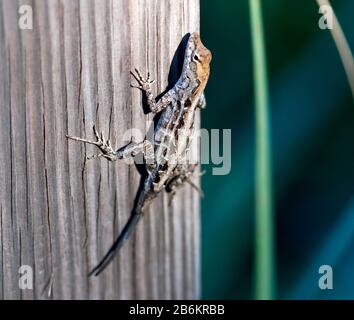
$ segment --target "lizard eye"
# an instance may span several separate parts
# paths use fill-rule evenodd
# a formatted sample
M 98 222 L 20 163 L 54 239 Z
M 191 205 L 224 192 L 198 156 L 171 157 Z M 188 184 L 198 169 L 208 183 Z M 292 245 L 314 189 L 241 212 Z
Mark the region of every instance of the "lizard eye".
M 196 53 L 194 56 L 194 60 L 200 62 L 200 59 L 198 55 Z

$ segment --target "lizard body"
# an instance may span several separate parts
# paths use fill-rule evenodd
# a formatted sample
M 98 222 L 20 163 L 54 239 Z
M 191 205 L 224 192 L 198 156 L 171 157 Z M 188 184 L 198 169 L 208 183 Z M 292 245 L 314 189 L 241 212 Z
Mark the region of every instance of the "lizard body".
M 117 150 L 113 149 L 109 140 L 104 139 L 103 133 L 99 134 L 94 126 L 96 141 L 72 136 L 66 136 L 73 140 L 95 145 L 100 149 L 100 153 L 91 157 L 103 157 L 110 161 L 135 156 L 139 153 L 143 153 L 148 174 L 144 182 L 143 187 L 139 195 L 131 216 L 121 233 L 102 260 L 90 273 L 97 276 L 109 263 L 131 233 L 140 219 L 143 213 L 151 202 L 163 189 L 174 194 L 176 189 L 185 182 L 189 182 L 193 187 L 197 188 L 191 181 L 192 174 L 197 164 L 188 164 L 185 160 L 191 140 L 191 134 L 187 134 L 194 128 L 195 112 L 198 107 L 203 108 L 205 103 L 203 92 L 209 77 L 210 70 L 211 52 L 202 44 L 199 34 L 193 33 L 189 38 L 186 48 L 181 76 L 173 88 L 163 95 L 157 103 L 151 89 L 152 81 L 148 72 L 147 80 L 143 78 L 137 69 L 131 73 L 138 83 L 138 86 L 132 86 L 140 89 L 145 92 L 150 111 L 155 114 L 162 113 L 155 129 L 153 143 L 146 140 L 139 143 L 131 143 L 124 147 Z

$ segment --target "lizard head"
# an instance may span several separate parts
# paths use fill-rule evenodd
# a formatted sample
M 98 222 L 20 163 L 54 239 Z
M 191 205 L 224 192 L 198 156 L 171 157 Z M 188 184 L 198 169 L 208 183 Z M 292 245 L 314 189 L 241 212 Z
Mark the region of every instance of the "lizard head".
M 186 50 L 186 62 L 187 60 L 189 65 L 188 67 L 195 75 L 199 81 L 201 85 L 198 91 L 203 91 L 210 74 L 210 64 L 212 57 L 211 51 L 205 47 L 201 41 L 200 36 L 197 32 L 193 32 L 189 38 Z

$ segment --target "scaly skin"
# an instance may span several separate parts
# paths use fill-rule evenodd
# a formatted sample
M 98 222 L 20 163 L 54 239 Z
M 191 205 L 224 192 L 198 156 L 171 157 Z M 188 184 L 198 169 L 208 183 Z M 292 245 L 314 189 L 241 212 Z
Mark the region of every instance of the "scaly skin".
M 91 157 L 103 157 L 110 161 L 135 156 L 142 151 L 144 155 L 148 174 L 141 191 L 132 214 L 129 220 L 119 236 L 102 260 L 90 273 L 97 275 L 104 270 L 119 249 L 132 232 L 143 213 L 151 202 L 163 189 L 174 194 L 177 188 L 187 182 L 198 190 L 191 180 L 192 174 L 197 165 L 187 163 L 187 155 L 191 142 L 191 138 L 195 120 L 195 112 L 197 108 L 205 108 L 205 99 L 203 93 L 209 77 L 210 71 L 211 52 L 203 45 L 198 33 L 193 33 L 189 39 L 186 48 L 182 73 L 175 86 L 171 89 L 157 102 L 151 90 L 151 85 L 154 81 L 150 79 L 150 73 L 145 80 L 136 68 L 135 73 L 131 72 L 132 76 L 136 79 L 138 86 L 131 86 L 141 89 L 145 93 L 151 112 L 156 113 L 162 112 L 154 133 L 154 143 L 146 140 L 140 143 L 132 143 L 118 150 L 113 149 L 109 140 L 104 139 L 103 133 L 99 134 L 94 126 L 96 141 L 72 136 L 66 136 L 74 140 L 95 145 L 100 149 L 100 153 Z

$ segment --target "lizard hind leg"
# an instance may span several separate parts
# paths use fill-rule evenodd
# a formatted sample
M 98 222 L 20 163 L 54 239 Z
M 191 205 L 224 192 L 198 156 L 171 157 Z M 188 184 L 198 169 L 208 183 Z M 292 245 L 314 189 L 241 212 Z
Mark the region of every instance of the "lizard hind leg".
M 191 164 L 187 165 L 181 165 L 177 166 L 174 172 L 174 176 L 167 182 L 166 187 L 166 191 L 171 194 L 169 201 L 170 205 L 175 195 L 177 190 L 186 183 L 190 184 L 200 195 L 203 198 L 204 194 L 202 190 L 192 181 L 193 175 L 197 166 L 196 164 Z

